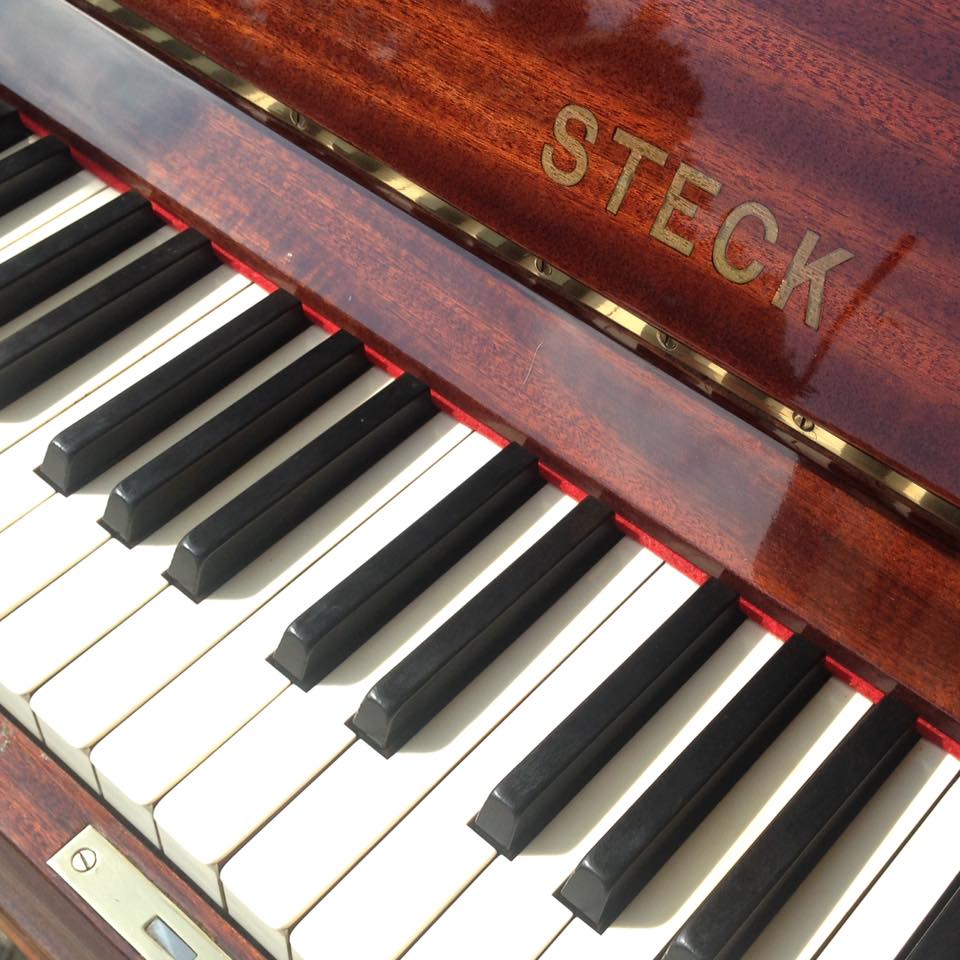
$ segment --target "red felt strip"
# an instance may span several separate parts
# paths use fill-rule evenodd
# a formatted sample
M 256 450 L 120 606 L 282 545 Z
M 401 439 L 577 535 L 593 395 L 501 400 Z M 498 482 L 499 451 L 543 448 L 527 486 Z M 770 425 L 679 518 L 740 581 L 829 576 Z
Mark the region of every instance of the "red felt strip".
M 214 253 L 228 266 L 236 272 L 245 277 L 269 293 L 273 293 L 278 289 L 277 285 L 268 280 L 232 255 L 216 243 L 210 243 Z
M 765 613 L 753 604 L 741 597 L 739 603 L 742 610 L 750 619 L 756 622 L 772 635 L 784 641 L 788 640 L 795 633 L 790 628 L 780 623 L 772 617 Z
M 883 692 L 858 675 L 829 656 L 824 661 L 827 668 L 832 674 L 857 692 L 865 696 L 874 703 L 878 703 L 884 696 Z
M 951 738 L 927 721 L 922 718 L 918 718 L 916 722 L 916 728 L 921 737 L 933 743 L 937 746 L 953 756 L 960 758 L 960 743 Z
M 435 405 L 441 410 L 447 413 L 455 419 L 489 439 L 500 447 L 504 447 L 510 442 L 484 424 L 469 415 L 458 406 L 431 389 L 431 396 Z
M 155 202 L 151 202 L 151 206 L 155 213 L 169 225 L 179 232 L 185 231 L 190 228 L 187 223 L 162 207 Z
M 576 502 L 580 502 L 587 497 L 586 492 L 564 478 L 554 470 L 541 462 L 539 465 L 540 473 L 547 481 L 561 490 L 561 492 L 575 500 Z
M 710 579 L 709 575 L 655 539 L 635 525 L 618 514 L 616 518 L 616 522 L 622 531 L 637 540 L 670 565 L 699 585 L 703 585 Z
M 335 324 L 317 311 L 305 304 L 300 304 L 305 315 L 315 323 L 331 333 L 339 332 L 340 328 Z

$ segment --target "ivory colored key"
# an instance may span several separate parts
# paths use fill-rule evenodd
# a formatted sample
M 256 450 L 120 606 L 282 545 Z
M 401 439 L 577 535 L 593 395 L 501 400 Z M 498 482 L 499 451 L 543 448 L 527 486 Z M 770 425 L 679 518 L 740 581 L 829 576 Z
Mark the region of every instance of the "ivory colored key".
M 361 743 L 352 746 L 256 835 L 220 872 L 228 910 L 265 945 L 279 955 L 285 950 L 286 931 L 358 861 L 367 851 L 620 606 L 635 585 L 612 578 L 604 561 L 594 567 L 406 746 L 387 760 Z M 266 876 L 283 879 L 265 884 Z
M 0 161 L 25 148 L 33 143 L 37 142 L 41 138 L 36 134 L 29 134 L 24 130 L 24 137 L 18 142 L 5 148 L 0 149 Z M 0 147 L 2 147 L 2 137 L 0 137 Z
M 165 343 L 250 284 L 248 280 L 224 265 L 98 349 L 0 412 L 0 452 L 43 425 Z
M 818 960 L 848 960 L 852 957 L 863 957 L 872 960 L 902 960 L 902 952 L 960 869 L 960 852 L 957 845 L 957 824 L 960 820 L 960 781 L 955 781 L 940 799 L 855 908 L 818 956 Z
M 930 742 L 921 741 L 901 763 L 814 870 L 774 918 L 746 954 L 743 960 L 811 960 L 867 891 L 960 771 L 960 761 Z
M 106 798 L 149 835 L 152 830 L 151 805 L 262 708 L 275 713 L 271 700 L 288 686 L 288 681 L 264 660 L 276 637 L 319 583 L 337 578 L 410 522 L 415 511 L 437 493 L 433 478 L 428 474 L 409 487 L 104 739 L 91 753 Z M 552 487 L 524 507 L 410 607 L 308 696 L 285 695 L 287 700 L 300 705 L 301 719 L 294 722 L 281 706 L 291 724 L 271 737 L 272 748 L 288 758 L 281 773 L 259 777 L 257 791 L 235 784 L 238 774 L 245 782 L 250 757 L 245 757 L 243 770 L 223 768 L 199 805 L 179 804 L 189 819 L 184 826 L 167 812 L 163 821 L 175 832 L 182 846 L 192 846 L 190 835 L 208 847 L 217 844 L 226 849 L 202 867 L 217 863 L 354 738 L 343 722 L 373 677 L 420 642 L 430 627 L 476 591 L 572 504 Z M 189 737 L 170 737 L 171 729 L 189 730 Z M 248 740 L 248 731 L 241 730 L 235 739 Z M 215 875 L 205 888 L 217 889 Z M 307 739 L 299 734 L 306 728 L 312 732 Z
M 583 923 L 572 923 L 570 914 L 553 894 L 583 855 L 712 718 L 760 665 L 744 676 L 723 663 L 726 645 L 686 684 L 524 852 L 511 862 L 498 857 L 409 952 L 411 960 L 447 957 L 455 938 L 469 946 L 458 955 L 468 957 L 536 958 L 548 947 L 564 958 L 602 957 L 621 943 L 622 956 L 645 960 L 657 958 L 680 924 L 868 707 L 870 702 L 834 679 L 829 682 L 614 924 L 601 937 Z
M 954 960 L 960 940 L 960 873 L 954 879 L 941 898 L 928 914 L 903 951 L 903 960 Z
M 33 718 L 27 700 L 33 690 L 167 586 L 161 575 L 177 538 L 195 521 L 228 500 L 238 488 L 255 480 L 313 434 L 383 387 L 391 378 L 375 368 L 276 442 L 132 552 L 111 539 L 49 586 L 35 601 L 24 605 L 0 623 L 0 700 L 19 716 Z M 280 367 L 297 347 L 292 345 L 284 352 L 260 364 L 260 376 Z M 49 611 L 70 610 L 70 629 L 50 629 L 57 616 Z M 85 599 L 94 594 L 101 598 L 95 605 Z M 323 334 L 315 329 L 307 342 Z M 111 583 L 111 591 L 103 592 L 103 583 Z
M 470 432 L 466 427 L 440 414 L 350 487 L 263 556 L 232 583 L 197 605 L 176 590 L 166 589 L 41 688 L 30 701 L 49 747 L 91 784 L 96 784 L 88 750 L 128 715 L 293 580 L 343 538 L 453 448 Z
M 53 136 L 39 138 L 33 143 L 0 159 L 0 214 L 6 214 L 77 172 L 79 167 L 72 157 L 66 144 Z
M 696 585 L 632 540 L 623 540 L 604 560 L 611 583 L 619 579 L 631 592 L 622 605 L 402 821 L 321 900 L 294 929 L 290 942 L 297 960 L 312 960 L 350 946 L 356 955 L 384 958 L 398 957 L 496 855 L 467 825 L 489 783 L 499 777 L 505 767 L 519 761 L 636 648 L 637 636 L 650 632 L 692 593 Z M 376 922 L 371 922 L 371 904 L 376 904 Z
M 0 508 L 0 531 L 52 495 L 54 491 L 34 471 L 44 458 L 49 444 L 55 437 L 118 396 L 122 392 L 134 386 L 167 362 L 174 359 L 202 339 L 214 333 L 235 317 L 243 313 L 266 295 L 262 289 L 248 284 L 238 293 L 166 343 L 43 425 L 30 433 L 0 455 L 0 482 L 3 486 L 4 496 Z

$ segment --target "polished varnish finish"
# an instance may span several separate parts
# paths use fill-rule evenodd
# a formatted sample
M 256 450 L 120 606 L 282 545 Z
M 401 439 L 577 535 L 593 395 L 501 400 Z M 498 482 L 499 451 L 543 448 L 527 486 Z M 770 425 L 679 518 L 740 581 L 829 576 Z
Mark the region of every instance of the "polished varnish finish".
M 708 0 L 694 4 L 678 0 L 371 0 L 129 0 L 128 5 L 181 39 L 619 303 L 631 307 L 774 396 L 960 503 L 960 364 L 956 274 L 960 247 L 960 78 L 956 66 L 960 27 L 951 0 L 825 0 Z M 811 261 L 842 247 L 854 257 L 827 272 L 821 327 L 806 326 L 807 286 L 798 286 L 781 311 L 771 302 L 807 230 L 820 234 Z M 554 118 L 569 103 L 589 109 L 598 123 L 586 174 L 574 187 L 549 180 L 541 163 L 542 147 L 554 143 L 556 167 L 569 172 L 575 160 L 553 140 Z M 668 228 L 695 243 L 688 258 L 649 234 L 681 161 L 720 182 L 716 197 L 688 182 L 682 194 L 701 207 L 693 220 L 674 212 Z M 724 279 L 712 263 L 713 241 L 729 211 L 752 200 L 773 212 L 779 229 L 776 244 L 764 242 L 762 221 L 748 217 L 733 232 L 727 259 L 741 269 L 755 257 L 766 269 L 745 286 Z M 618 127 L 667 153 L 664 167 L 644 158 L 616 216 L 606 208 L 630 151 L 613 137 Z M 574 120 L 568 130 L 581 143 L 585 126 Z
M 147 847 L 22 730 L 0 713 L 0 780 L 3 797 L 0 807 L 0 925 L 31 960 L 136 960 L 140 955 L 89 909 L 77 895 L 47 867 L 45 862 L 86 826 L 93 825 L 206 932 L 234 960 L 264 960 L 263 955 Z
M 363 189 L 201 87 L 60 0 L 6 0 L 0 8 L 0 35 L 21 37 L 17 44 L 0 44 L 0 87 L 69 131 L 100 161 L 110 155 L 117 170 L 168 207 L 481 419 L 544 456 L 550 463 L 712 573 L 721 573 L 793 625 L 827 636 L 847 661 L 876 667 L 944 714 L 960 722 L 960 562 L 954 549 L 936 545 L 870 505 L 771 438 L 534 294 L 457 245 Z

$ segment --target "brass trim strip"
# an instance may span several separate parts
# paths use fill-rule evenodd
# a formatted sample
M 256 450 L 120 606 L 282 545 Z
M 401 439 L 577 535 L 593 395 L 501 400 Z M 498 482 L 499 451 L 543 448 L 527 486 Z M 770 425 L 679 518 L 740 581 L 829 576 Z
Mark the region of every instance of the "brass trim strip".
M 804 415 L 754 387 L 748 381 L 673 338 L 645 318 L 617 304 L 549 264 L 414 182 L 170 35 L 115 0 L 83 0 L 100 11 L 110 21 L 162 51 L 168 58 L 191 68 L 272 117 L 316 142 L 324 149 L 452 227 L 491 249 L 501 259 L 559 290 L 564 298 L 586 307 L 594 314 L 593 325 L 618 341 L 634 349 L 640 344 L 697 376 L 708 388 L 711 383 L 762 414 L 765 420 L 776 425 L 775 433 L 781 440 L 823 465 L 832 460 L 844 461 L 862 475 L 895 495 L 894 507 L 907 517 L 917 508 L 960 532 L 960 507 L 920 485 L 834 433 L 810 421 Z

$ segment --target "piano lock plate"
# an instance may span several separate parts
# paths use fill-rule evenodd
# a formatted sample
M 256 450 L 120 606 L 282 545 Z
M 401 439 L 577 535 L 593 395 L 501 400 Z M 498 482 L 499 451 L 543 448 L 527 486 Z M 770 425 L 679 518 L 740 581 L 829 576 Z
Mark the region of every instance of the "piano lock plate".
M 133 864 L 92 826 L 87 826 L 48 861 L 48 865 L 101 917 L 146 960 L 229 960 L 228 956 Z

